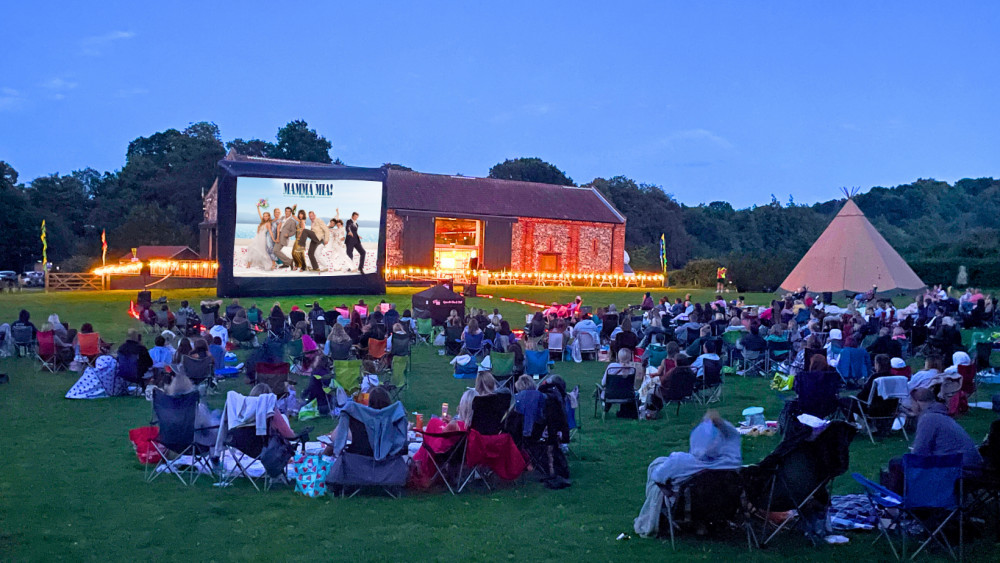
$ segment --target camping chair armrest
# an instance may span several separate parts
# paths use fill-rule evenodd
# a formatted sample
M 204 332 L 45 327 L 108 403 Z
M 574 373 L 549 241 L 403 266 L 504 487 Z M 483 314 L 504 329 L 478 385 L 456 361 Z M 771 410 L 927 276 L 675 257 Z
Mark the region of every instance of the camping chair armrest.
M 864 401 L 855 395 L 848 395 L 848 399 L 849 398 L 854 401 L 861 405 L 863 405 L 867 407 L 871 407 L 870 401 Z

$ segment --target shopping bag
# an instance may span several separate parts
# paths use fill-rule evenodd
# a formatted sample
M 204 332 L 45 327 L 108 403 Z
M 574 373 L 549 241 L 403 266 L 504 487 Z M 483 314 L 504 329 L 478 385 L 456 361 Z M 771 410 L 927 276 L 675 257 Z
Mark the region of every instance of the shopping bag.
M 302 421 L 320 417 L 317 400 L 313 399 L 298 409 L 298 420 Z
M 326 494 L 326 478 L 332 466 L 332 461 L 324 459 L 322 455 L 299 452 L 293 459 L 295 486 L 295 491 L 311 498 L 316 498 Z
M 133 446 L 140 463 L 145 464 L 156 464 L 160 462 L 162 458 L 152 444 L 158 438 L 159 429 L 155 426 L 145 426 L 129 430 L 129 438 Z

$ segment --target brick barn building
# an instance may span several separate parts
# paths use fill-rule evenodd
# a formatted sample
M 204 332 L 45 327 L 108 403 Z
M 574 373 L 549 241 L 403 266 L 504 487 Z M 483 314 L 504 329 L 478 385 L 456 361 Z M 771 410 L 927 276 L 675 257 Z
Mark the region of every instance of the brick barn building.
M 581 274 L 620 274 L 624 272 L 625 217 L 595 189 L 496 179 L 429 174 L 383 168 L 386 194 L 386 249 L 385 268 L 415 267 L 448 270 L 477 270 Z M 204 220 L 201 224 L 200 254 L 203 259 L 217 259 L 217 181 L 204 196 Z M 316 166 L 339 166 L 243 156 L 231 150 L 225 159 L 287 165 Z
M 501 270 L 527 272 L 590 273 L 622 273 L 624 268 L 625 218 L 596 189 L 484 178 L 428 174 L 389 169 L 386 180 L 386 268 L 408 266 L 424 268 Z

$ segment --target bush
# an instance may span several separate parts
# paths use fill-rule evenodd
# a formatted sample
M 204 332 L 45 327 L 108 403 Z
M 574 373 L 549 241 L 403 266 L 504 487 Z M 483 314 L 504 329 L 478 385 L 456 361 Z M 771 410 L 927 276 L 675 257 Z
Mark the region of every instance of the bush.
M 713 259 L 690 260 L 683 269 L 673 271 L 669 272 L 669 284 L 672 286 L 689 287 L 714 287 L 716 282 L 716 275 L 719 262 Z
M 910 266 L 926 285 L 932 285 L 941 284 L 945 286 L 955 285 L 960 266 L 965 266 L 968 273 L 968 286 L 995 288 L 1000 287 L 1000 261 L 986 259 L 949 258 L 944 259 L 922 260 L 908 262 Z

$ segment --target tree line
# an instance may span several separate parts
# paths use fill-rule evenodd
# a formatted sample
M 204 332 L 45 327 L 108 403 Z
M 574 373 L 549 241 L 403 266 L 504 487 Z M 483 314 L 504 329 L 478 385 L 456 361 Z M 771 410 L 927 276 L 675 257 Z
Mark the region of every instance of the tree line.
M 217 163 L 229 149 L 254 156 L 343 164 L 331 157 L 332 143 L 299 119 L 280 128 L 273 141 L 237 138 L 223 144 L 218 126 L 210 122 L 195 123 L 182 130 L 172 129 L 137 138 L 128 145 L 122 170 L 103 172 L 88 168 L 65 175 L 53 174 L 21 183 L 14 167 L 0 160 L 0 225 L 5 235 L 0 241 L 0 268 L 20 270 L 42 258 L 38 227 L 43 217 L 48 223 L 49 259 L 68 271 L 84 271 L 100 259 L 100 232 L 106 229 L 111 260 L 138 245 L 188 245 L 197 248 L 198 226 L 203 216 L 202 195 L 211 185 L 217 172 Z M 626 247 L 635 271 L 658 271 L 660 236 L 664 235 L 672 284 L 690 285 L 714 284 L 715 267 L 723 263 L 741 289 L 774 289 L 779 284 L 841 208 L 844 198 L 808 205 L 780 201 L 772 195 L 770 202 L 738 210 L 723 200 L 695 206 L 680 203 L 660 186 L 638 182 L 625 176 L 596 178 L 584 185 L 595 188 L 626 216 Z M 869 219 L 927 283 L 952 283 L 960 265 L 968 267 L 970 284 L 1000 287 L 1000 266 L 997 259 L 1000 230 L 992 212 L 1000 207 L 1000 181 L 988 177 L 949 183 L 926 178 L 892 188 L 875 187 L 853 198 Z M 491 168 L 488 177 L 564 185 L 577 184 L 557 166 L 537 158 L 508 159 Z M 410 170 L 401 164 L 384 164 L 390 168 Z

